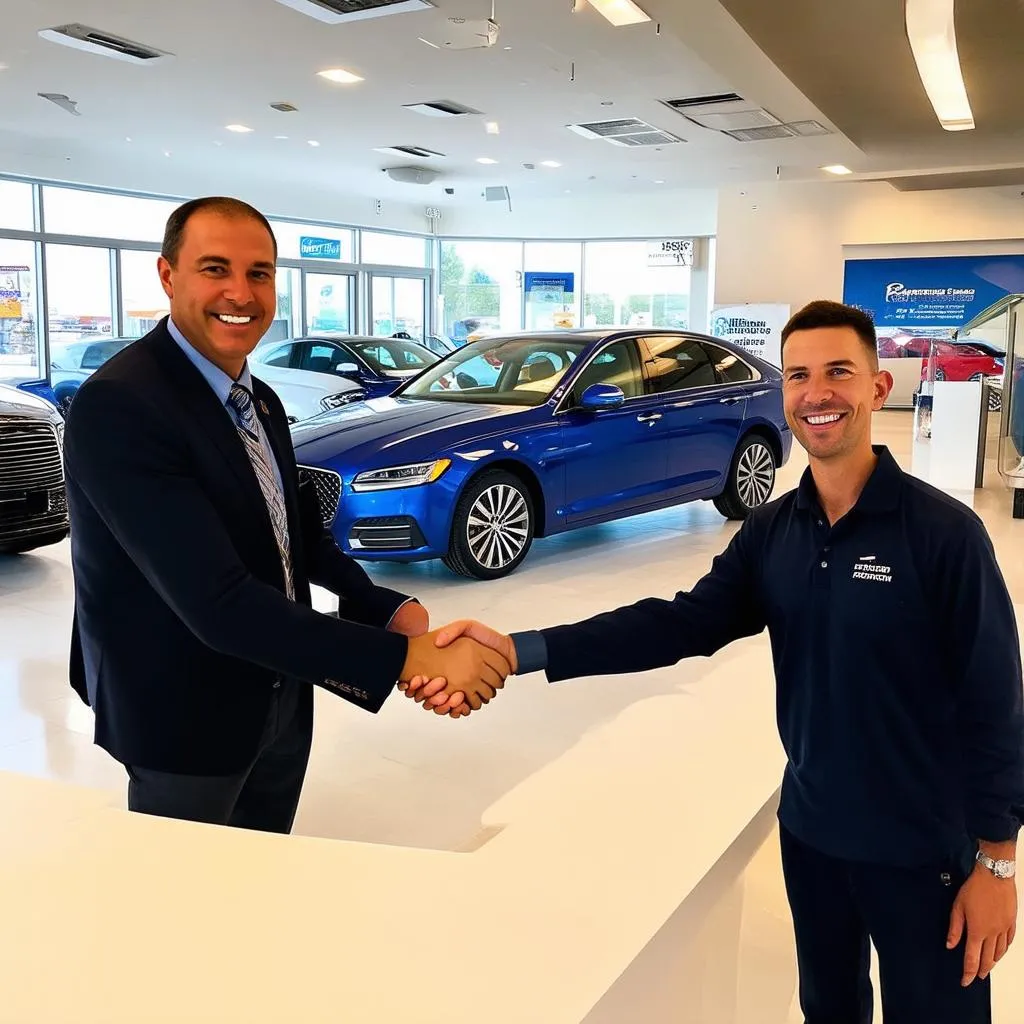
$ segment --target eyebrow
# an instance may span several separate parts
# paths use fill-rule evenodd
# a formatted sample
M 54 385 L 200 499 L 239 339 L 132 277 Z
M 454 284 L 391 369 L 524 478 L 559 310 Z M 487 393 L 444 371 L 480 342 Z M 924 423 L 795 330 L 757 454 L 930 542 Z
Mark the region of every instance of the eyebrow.
M 230 260 L 222 256 L 210 255 L 205 255 L 196 260 L 197 264 L 211 263 L 227 267 L 230 266 Z M 271 270 L 276 269 L 276 263 L 265 261 L 259 261 L 251 265 L 251 269 L 264 269 Z
M 852 368 L 856 368 L 856 363 L 852 360 L 846 358 L 841 360 L 833 360 L 826 364 L 826 368 L 837 368 L 841 367 Z M 783 372 L 790 373 L 800 371 L 805 371 L 809 368 L 802 366 L 787 367 Z

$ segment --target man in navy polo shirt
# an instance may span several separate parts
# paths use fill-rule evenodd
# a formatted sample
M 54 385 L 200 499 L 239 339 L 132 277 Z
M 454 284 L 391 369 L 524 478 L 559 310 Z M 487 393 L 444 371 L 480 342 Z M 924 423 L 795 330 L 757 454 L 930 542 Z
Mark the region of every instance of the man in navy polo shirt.
M 866 1024 L 872 1020 L 869 942 L 878 950 L 885 1024 L 982 1024 L 991 1020 L 989 974 L 1014 938 L 1017 909 L 1014 851 L 1024 809 L 1024 709 L 1019 642 L 1012 604 L 982 522 L 966 507 L 900 470 L 888 450 L 871 445 L 871 413 L 881 409 L 894 383 L 879 367 L 874 326 L 861 311 L 832 302 L 815 302 L 795 315 L 782 333 L 785 416 L 811 463 L 797 490 L 754 512 L 696 587 L 671 601 L 651 599 L 579 623 L 508 637 L 475 622 L 454 623 L 437 637 L 439 646 L 465 634 L 502 652 L 518 674 L 544 669 L 549 680 L 644 671 L 711 654 L 737 639 L 769 630 L 777 682 L 778 724 L 788 758 L 779 813 L 784 873 L 795 927 L 801 1003 L 807 1024 Z M 409 694 L 422 700 L 422 681 L 414 680 Z

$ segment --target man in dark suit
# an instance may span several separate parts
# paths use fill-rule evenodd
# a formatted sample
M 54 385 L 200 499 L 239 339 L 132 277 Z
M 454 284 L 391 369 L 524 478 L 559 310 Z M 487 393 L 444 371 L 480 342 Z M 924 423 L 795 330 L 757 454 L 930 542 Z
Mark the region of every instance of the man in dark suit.
M 270 225 L 258 211 L 236 200 L 216 197 L 188 202 L 169 218 L 158 270 L 172 313 L 148 335 L 112 359 L 79 390 L 66 427 L 66 459 L 76 596 L 70 671 L 73 687 L 96 712 L 96 741 L 127 767 L 129 808 L 146 813 L 280 832 L 290 831 L 304 778 L 312 737 L 313 683 L 373 713 L 379 710 L 399 679 L 456 673 L 476 707 L 493 695 L 511 669 L 504 658 L 468 639 L 449 665 L 438 656 L 425 608 L 396 592 L 374 585 L 362 568 L 341 552 L 320 519 L 312 482 L 300 482 L 283 407 L 273 391 L 250 374 L 246 360 L 272 322 L 276 304 L 276 245 Z M 311 582 L 340 596 L 339 618 L 311 609 Z

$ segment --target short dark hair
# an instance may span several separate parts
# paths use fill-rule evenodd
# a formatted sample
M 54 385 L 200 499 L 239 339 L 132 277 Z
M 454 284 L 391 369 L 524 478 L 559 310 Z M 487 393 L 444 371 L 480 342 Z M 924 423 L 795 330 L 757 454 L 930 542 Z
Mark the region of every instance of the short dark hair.
M 199 198 L 188 201 L 173 211 L 167 221 L 162 245 L 161 254 L 172 266 L 176 266 L 178 257 L 182 246 L 187 225 L 192 216 L 204 210 L 211 210 L 225 215 L 256 220 L 265 228 L 272 241 L 276 261 L 278 249 L 275 236 L 267 218 L 254 207 L 244 201 L 229 197 L 213 196 Z
M 782 331 L 783 348 L 790 335 L 798 331 L 832 327 L 848 327 L 854 330 L 873 358 L 878 359 L 876 327 L 870 316 L 858 308 L 829 300 L 817 300 L 807 305 L 793 315 Z

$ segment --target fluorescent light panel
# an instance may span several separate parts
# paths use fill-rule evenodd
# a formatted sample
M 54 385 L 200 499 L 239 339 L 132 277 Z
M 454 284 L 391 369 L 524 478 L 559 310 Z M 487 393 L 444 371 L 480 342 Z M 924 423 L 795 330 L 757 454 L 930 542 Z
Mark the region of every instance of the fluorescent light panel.
M 962 73 L 957 47 L 954 13 L 954 0 L 906 0 L 906 24 L 909 40 L 923 85 L 942 127 L 948 131 L 974 130 L 975 124 Z
M 341 68 L 329 69 L 318 72 L 319 76 L 338 84 L 354 84 L 365 80 L 351 71 Z
M 651 18 L 632 0 L 589 0 L 590 4 L 614 26 L 618 27 L 649 22 Z
M 820 168 L 824 171 L 831 174 L 840 176 L 853 174 L 851 170 L 845 166 L 836 164 L 838 165 L 830 165 Z

